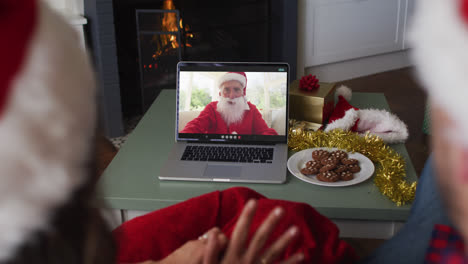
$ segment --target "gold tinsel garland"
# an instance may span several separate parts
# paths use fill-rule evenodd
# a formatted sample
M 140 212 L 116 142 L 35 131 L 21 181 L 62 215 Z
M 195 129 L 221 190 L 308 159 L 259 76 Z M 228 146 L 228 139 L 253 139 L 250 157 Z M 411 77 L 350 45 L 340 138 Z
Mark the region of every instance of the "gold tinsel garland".
M 416 186 L 416 182 L 410 183 L 406 181 L 405 162 L 402 156 L 397 153 L 382 141 L 379 137 L 369 134 L 362 136 L 356 133 L 337 129 L 330 132 L 316 131 L 304 131 L 301 129 L 290 129 L 288 145 L 291 150 L 298 151 L 310 148 L 322 147 L 337 148 L 346 150 L 350 152 L 358 152 L 366 156 L 376 164 L 376 175 L 373 181 L 382 194 L 386 196 L 399 206 L 403 205 L 413 200 L 415 196 Z

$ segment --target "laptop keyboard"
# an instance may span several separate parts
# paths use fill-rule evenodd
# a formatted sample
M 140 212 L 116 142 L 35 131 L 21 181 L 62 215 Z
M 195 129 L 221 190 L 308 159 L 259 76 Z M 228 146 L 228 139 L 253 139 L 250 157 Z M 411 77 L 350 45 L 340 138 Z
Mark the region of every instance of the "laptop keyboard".
M 230 162 L 253 163 L 272 163 L 273 157 L 273 152 L 274 148 L 246 147 L 245 146 L 241 147 L 212 146 L 211 146 L 187 146 L 182 156 L 181 160 L 192 161 L 209 161 Z

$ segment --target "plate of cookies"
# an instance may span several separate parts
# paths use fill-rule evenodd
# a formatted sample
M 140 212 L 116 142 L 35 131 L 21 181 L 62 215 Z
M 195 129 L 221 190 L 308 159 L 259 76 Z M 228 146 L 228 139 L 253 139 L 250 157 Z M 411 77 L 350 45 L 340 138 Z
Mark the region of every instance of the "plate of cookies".
M 375 167 L 372 161 L 368 158 L 360 153 L 354 153 L 335 148 L 313 148 L 300 151 L 291 156 L 288 160 L 287 166 L 289 170 L 293 175 L 301 180 L 314 184 L 323 186 L 340 187 L 354 185 L 362 182 L 368 179 L 373 175 Z

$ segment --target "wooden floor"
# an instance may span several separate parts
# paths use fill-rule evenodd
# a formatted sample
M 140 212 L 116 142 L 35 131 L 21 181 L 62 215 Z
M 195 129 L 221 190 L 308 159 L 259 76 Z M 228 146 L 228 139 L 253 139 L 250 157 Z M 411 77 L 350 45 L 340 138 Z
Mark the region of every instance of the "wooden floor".
M 422 129 L 426 96 L 413 77 L 413 73 L 411 68 L 404 68 L 406 69 L 397 70 L 373 75 L 346 81 L 339 83 L 349 86 L 353 91 L 366 92 L 375 92 L 384 93 L 392 111 L 394 113 L 407 124 L 410 134 L 406 146 L 418 176 L 419 175 L 429 154 L 429 147 L 427 141 L 427 137 L 423 134 Z M 97 140 L 97 159 L 98 175 L 100 175 L 114 157 L 117 151 L 110 142 L 104 136 L 99 136 Z M 345 239 L 356 249 L 357 255 L 362 256 L 368 255 L 385 240 L 373 239 Z

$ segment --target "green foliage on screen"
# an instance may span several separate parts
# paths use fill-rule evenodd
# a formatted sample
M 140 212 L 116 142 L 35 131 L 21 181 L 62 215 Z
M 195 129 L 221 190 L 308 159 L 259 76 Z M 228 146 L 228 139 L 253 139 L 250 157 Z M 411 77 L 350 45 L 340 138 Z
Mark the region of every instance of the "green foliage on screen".
M 285 107 L 286 103 L 285 96 L 285 89 L 279 89 L 275 87 L 277 89 L 270 89 L 269 93 L 270 107 L 272 109 L 278 109 L 284 107 Z M 262 109 L 265 108 L 265 92 L 263 87 L 261 86 L 256 86 L 258 87 L 254 87 L 249 91 L 249 95 L 248 98 L 258 109 Z
M 210 94 L 205 90 L 200 89 L 197 87 L 192 90 L 192 93 L 190 106 L 191 110 L 203 110 L 205 106 L 211 102 L 212 101 L 211 98 Z
M 274 109 L 276 109 L 281 108 L 286 106 L 286 102 L 284 92 L 278 91 L 274 91 L 276 92 L 270 93 L 270 107 Z

